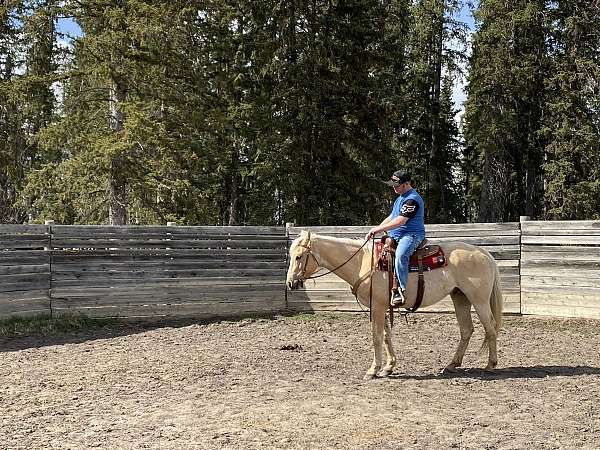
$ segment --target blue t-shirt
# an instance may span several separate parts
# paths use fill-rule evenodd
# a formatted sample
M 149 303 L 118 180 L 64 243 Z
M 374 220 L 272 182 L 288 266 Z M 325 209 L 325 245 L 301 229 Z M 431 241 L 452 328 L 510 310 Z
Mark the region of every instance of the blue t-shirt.
M 399 216 L 404 216 L 409 218 L 405 224 L 388 231 L 389 235 L 397 240 L 408 233 L 425 233 L 424 216 L 425 209 L 423 200 L 419 194 L 413 189 L 412 189 L 397 197 L 392 208 L 391 219 L 395 219 Z

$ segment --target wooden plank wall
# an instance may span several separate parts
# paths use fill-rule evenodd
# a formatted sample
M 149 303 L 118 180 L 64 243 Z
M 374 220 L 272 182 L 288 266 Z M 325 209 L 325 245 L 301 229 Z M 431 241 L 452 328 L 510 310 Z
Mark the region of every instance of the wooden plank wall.
M 522 309 L 524 314 L 550 315 L 554 316 L 573 317 L 600 318 L 600 221 L 530 221 L 522 223 L 522 258 L 521 265 Z
M 50 285 L 50 253 L 48 248 L 50 244 L 50 238 L 48 227 L 44 225 L 0 225 L 0 318 L 7 318 L 13 316 L 29 316 L 45 314 L 50 315 L 49 289 Z
M 286 235 L 284 228 L 259 227 L 111 226 L 52 226 L 52 283 L 51 290 L 53 314 L 78 311 L 92 317 L 192 316 L 197 317 L 227 316 L 250 313 L 269 313 L 285 309 Z
M 205 317 L 280 311 L 286 308 L 285 278 L 288 240 L 285 229 L 265 227 L 64 226 L 26 225 L 0 225 L 0 317 L 81 311 L 91 316 L 145 317 L 150 316 L 180 316 Z M 500 266 L 506 310 L 511 313 L 600 318 L 600 221 L 532 222 L 521 223 L 429 225 L 426 231 L 431 242 L 463 241 L 482 246 L 491 252 Z M 305 290 L 287 292 L 287 306 L 294 311 L 320 310 L 355 311 L 359 308 L 346 283 L 331 275 L 306 284 Z M 370 227 L 309 227 L 314 233 L 362 239 Z M 426 311 L 452 310 L 451 301 L 447 299 Z M 288 228 L 290 242 L 303 228 Z
M 461 224 L 427 225 L 426 231 L 429 242 L 442 244 L 445 242 L 460 241 L 480 246 L 488 250 L 498 262 L 502 279 L 502 285 L 505 302 L 505 313 L 520 313 L 519 259 L 520 255 L 520 232 L 519 223 L 483 223 L 479 224 Z M 322 310 L 355 311 L 361 310 L 350 290 L 350 286 L 335 275 L 327 275 L 320 279 L 307 282 L 304 290 L 287 291 L 288 307 L 295 311 L 317 311 Z M 321 234 L 340 237 L 362 239 L 371 227 L 292 227 L 288 229 L 290 241 L 296 238 L 304 229 Z M 453 311 L 452 300 L 448 297 L 438 304 L 422 311 Z

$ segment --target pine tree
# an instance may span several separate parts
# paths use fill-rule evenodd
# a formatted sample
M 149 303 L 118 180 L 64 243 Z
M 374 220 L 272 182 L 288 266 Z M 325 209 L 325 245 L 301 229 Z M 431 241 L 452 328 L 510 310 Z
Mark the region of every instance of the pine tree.
M 3 143 L 3 184 L 8 194 L 5 198 L 3 208 L 5 220 L 16 221 L 24 221 L 27 217 L 22 209 L 15 203 L 22 187 L 27 173 L 38 167 L 44 157 L 38 145 L 38 132 L 52 121 L 55 100 L 51 85 L 55 69 L 55 38 L 53 1 L 25 1 L 12 3 L 2 7 L 4 33 L 2 46 L 3 66 L 2 110 L 6 116 L 2 121 L 5 129 Z
M 426 220 L 431 223 L 452 221 L 448 205 L 456 202 L 456 193 L 451 187 L 458 166 L 456 142 L 458 137 L 458 129 L 447 121 L 450 106 L 442 96 L 443 89 L 452 91 L 451 83 L 457 70 L 459 61 L 463 56 L 461 51 L 457 50 L 458 43 L 464 45 L 466 38 L 465 25 L 457 21 L 452 17 L 459 4 L 455 2 L 448 2 L 437 0 L 422 0 L 414 4 L 410 10 L 412 18 L 407 59 L 405 91 L 406 119 L 400 141 L 400 153 L 399 164 L 406 167 L 414 173 L 416 183 L 424 196 L 426 202 L 427 214 Z M 450 137 L 447 132 L 454 133 Z
M 552 66 L 546 85 L 549 95 L 543 133 L 548 142 L 546 146 L 547 158 L 544 168 L 547 187 L 545 194 L 546 213 L 548 218 L 565 219 L 600 219 L 600 119 L 598 113 L 600 109 L 600 27 L 600 9 L 597 3 L 577 0 L 561 0 L 550 11 L 549 17 L 552 27 L 549 41 Z
M 545 45 L 544 2 L 525 0 L 514 3 L 508 3 L 494 0 L 485 0 L 480 3 L 477 13 L 478 29 L 474 39 L 465 116 L 467 147 L 480 156 L 482 163 L 482 183 L 479 221 L 516 221 L 519 215 L 539 216 L 543 186 L 540 168 L 542 163 L 544 143 L 539 139 L 545 93 L 543 80 L 547 72 L 547 62 Z
M 18 190 L 22 179 L 21 160 L 20 151 L 24 147 L 25 137 L 23 130 L 23 118 L 19 113 L 19 105 L 12 86 L 19 64 L 19 51 L 21 40 L 21 30 L 17 23 L 17 18 L 22 8 L 21 2 L 13 1 L 4 3 L 0 7 L 0 222 L 21 222 L 24 218 L 21 212 L 13 206 L 18 194 Z

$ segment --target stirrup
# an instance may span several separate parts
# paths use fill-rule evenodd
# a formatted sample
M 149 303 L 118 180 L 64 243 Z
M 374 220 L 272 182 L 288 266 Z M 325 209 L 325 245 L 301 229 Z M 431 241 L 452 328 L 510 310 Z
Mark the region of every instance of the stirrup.
M 395 308 L 398 307 L 402 307 L 406 302 L 405 295 L 404 297 L 404 292 L 400 290 L 396 290 L 398 291 L 394 291 L 390 302 L 390 305 Z

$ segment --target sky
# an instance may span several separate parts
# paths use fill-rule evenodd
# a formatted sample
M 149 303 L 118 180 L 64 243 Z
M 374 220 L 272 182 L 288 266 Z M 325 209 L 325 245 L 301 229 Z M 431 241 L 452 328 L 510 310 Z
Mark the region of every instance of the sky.
M 68 34 L 72 36 L 80 36 L 82 33 L 81 29 L 77 23 L 73 19 L 69 18 L 60 18 L 57 23 L 57 29 L 59 32 Z

